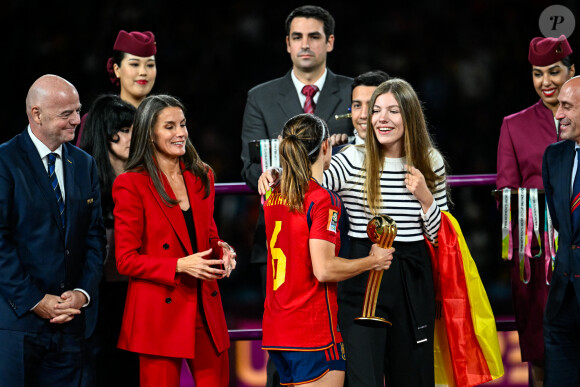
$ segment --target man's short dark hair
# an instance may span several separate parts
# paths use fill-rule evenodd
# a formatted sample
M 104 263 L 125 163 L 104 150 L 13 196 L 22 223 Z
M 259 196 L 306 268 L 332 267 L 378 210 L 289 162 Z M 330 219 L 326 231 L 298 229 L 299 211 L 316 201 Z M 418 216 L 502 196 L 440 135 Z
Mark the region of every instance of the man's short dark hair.
M 296 8 L 287 16 L 285 24 L 286 28 L 286 34 L 289 35 L 290 33 L 290 26 L 293 19 L 298 17 L 309 18 L 313 18 L 323 22 L 324 26 L 323 29 L 326 36 L 326 40 L 328 40 L 329 36 L 334 34 L 335 25 L 335 21 L 333 17 L 329 12 L 322 8 L 318 6 L 310 5 L 307 5 Z
M 351 93 L 355 87 L 362 86 L 378 86 L 382 83 L 390 79 L 390 76 L 385 72 L 381 70 L 372 70 L 374 71 L 369 71 L 361 74 L 354 78 L 351 87 Z

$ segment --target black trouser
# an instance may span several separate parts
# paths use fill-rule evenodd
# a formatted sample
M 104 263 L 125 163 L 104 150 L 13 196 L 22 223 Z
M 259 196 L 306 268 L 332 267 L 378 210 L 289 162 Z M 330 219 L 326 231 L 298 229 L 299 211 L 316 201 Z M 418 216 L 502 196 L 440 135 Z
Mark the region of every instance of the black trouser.
M 354 322 L 354 318 L 361 315 L 368 273 L 364 273 L 349 280 L 338 283 L 338 315 L 339 327 L 345 344 L 346 358 L 346 385 L 353 387 L 365 387 L 434 386 L 434 364 L 433 347 L 435 299 L 430 259 L 424 241 L 407 243 L 396 243 L 392 246 L 396 249 L 391 267 L 383 273 L 375 315 L 389 319 L 393 325 L 379 328 L 373 328 L 361 326 Z M 426 333 L 427 341 L 417 344 L 415 325 L 416 317 L 412 317 L 410 303 L 418 303 L 428 319 Z M 351 257 L 358 258 L 368 255 L 372 243 L 367 239 L 351 239 Z
M 84 340 L 82 332 L 66 333 L 64 327 L 55 325 L 52 329 L 47 329 L 44 333 L 0 330 L 0 385 L 7 386 L 40 387 L 65 386 L 76 387 L 80 386 L 83 363 L 83 355 Z
M 546 356 L 544 385 L 547 387 L 578 386 L 580 382 L 580 308 L 573 282 L 568 282 L 565 296 L 559 311 L 552 320 L 544 319 L 544 332 Z
M 95 331 L 87 341 L 86 350 L 86 360 L 83 374 L 82 387 L 139 387 L 139 358 L 137 354 L 117 348 L 117 343 L 120 333 L 126 298 L 128 282 L 116 281 L 102 281 L 100 286 L 99 315 Z

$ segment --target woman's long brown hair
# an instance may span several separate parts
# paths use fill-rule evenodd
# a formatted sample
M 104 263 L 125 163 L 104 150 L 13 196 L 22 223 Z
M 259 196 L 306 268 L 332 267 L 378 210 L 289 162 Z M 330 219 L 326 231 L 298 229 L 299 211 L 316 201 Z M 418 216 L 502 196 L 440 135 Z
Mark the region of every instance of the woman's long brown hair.
M 429 189 L 433 192 L 437 183 L 444 179 L 434 172 L 430 156 L 432 151 L 436 150 L 428 130 L 421 103 L 411 85 L 403 79 L 393 78 L 384 82 L 376 88 L 370 100 L 367 124 L 367 134 L 365 142 L 366 152 L 364 166 L 366 170 L 366 176 L 364 184 L 364 194 L 372 214 L 377 215 L 382 202 L 380 187 L 380 179 L 385 157 L 372 125 L 372 113 L 377 97 L 388 92 L 392 93 L 400 108 L 404 129 L 403 139 L 404 143 L 403 149 L 407 164 L 415 167 L 422 173 Z
M 311 169 L 312 165 L 317 159 L 322 148 L 322 144 L 329 135 L 328 128 L 325 122 L 319 118 L 311 114 L 300 114 L 288 120 L 284 126 L 282 133 L 282 139 L 279 147 L 281 167 L 283 169 L 281 181 L 281 194 L 286 200 L 291 211 L 303 211 L 303 207 L 304 197 L 307 190 L 312 173 Z
M 127 171 L 147 171 L 152 180 L 157 191 L 165 203 L 170 206 L 177 205 L 179 201 L 174 199 L 169 196 L 164 187 L 162 180 L 162 172 L 158 167 L 155 157 L 155 149 L 152 141 L 154 128 L 158 117 L 161 111 L 169 107 L 179 107 L 185 114 L 185 107 L 177 98 L 167 95 L 151 95 L 144 99 L 137 109 L 134 122 L 130 148 L 130 152 L 126 168 Z M 208 197 L 210 190 L 210 185 L 208 173 L 211 168 L 201 160 L 189 138 L 188 137 L 185 147 L 186 152 L 180 158 L 184 165 L 184 171 L 188 170 L 201 180 L 204 187 L 204 198 Z

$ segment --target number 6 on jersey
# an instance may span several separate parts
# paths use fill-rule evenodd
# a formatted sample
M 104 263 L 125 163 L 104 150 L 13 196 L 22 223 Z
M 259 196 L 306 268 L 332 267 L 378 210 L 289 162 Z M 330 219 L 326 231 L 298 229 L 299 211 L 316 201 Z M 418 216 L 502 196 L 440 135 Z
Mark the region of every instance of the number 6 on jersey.
M 273 276 L 274 278 L 273 287 L 274 292 L 285 282 L 286 264 L 286 258 L 281 248 L 274 247 L 277 241 L 278 234 L 281 232 L 282 221 L 276 221 L 275 226 L 270 243 L 270 247 L 272 259 Z

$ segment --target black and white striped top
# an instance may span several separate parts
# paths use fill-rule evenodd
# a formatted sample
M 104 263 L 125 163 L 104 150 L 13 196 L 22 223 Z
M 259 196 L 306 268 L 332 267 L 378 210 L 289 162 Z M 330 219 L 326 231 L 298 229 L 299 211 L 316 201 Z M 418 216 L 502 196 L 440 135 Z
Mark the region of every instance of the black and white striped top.
M 425 215 L 422 210 L 419 202 L 406 187 L 404 181 L 406 172 L 405 167 L 405 158 L 386 158 L 384 164 L 380 182 L 382 202 L 379 213 L 387 215 L 395 220 L 398 230 L 395 241 L 404 242 L 422 241 L 424 233 L 431 241 L 435 241 L 441 222 L 441 210 L 448 210 L 445 183 L 445 179 L 438 183 L 433 194 L 435 200 Z M 342 152 L 332 156 L 330 168 L 324 172 L 324 186 L 338 193 L 341 197 L 347 210 L 350 225 L 349 236 L 356 238 L 367 238 L 366 229 L 368 223 L 373 216 L 365 202 L 363 195 L 363 188 L 365 173 L 363 166 L 365 151 L 363 147 L 350 146 Z M 435 150 L 431 150 L 431 155 L 434 171 L 440 176 L 446 175 L 442 156 Z

